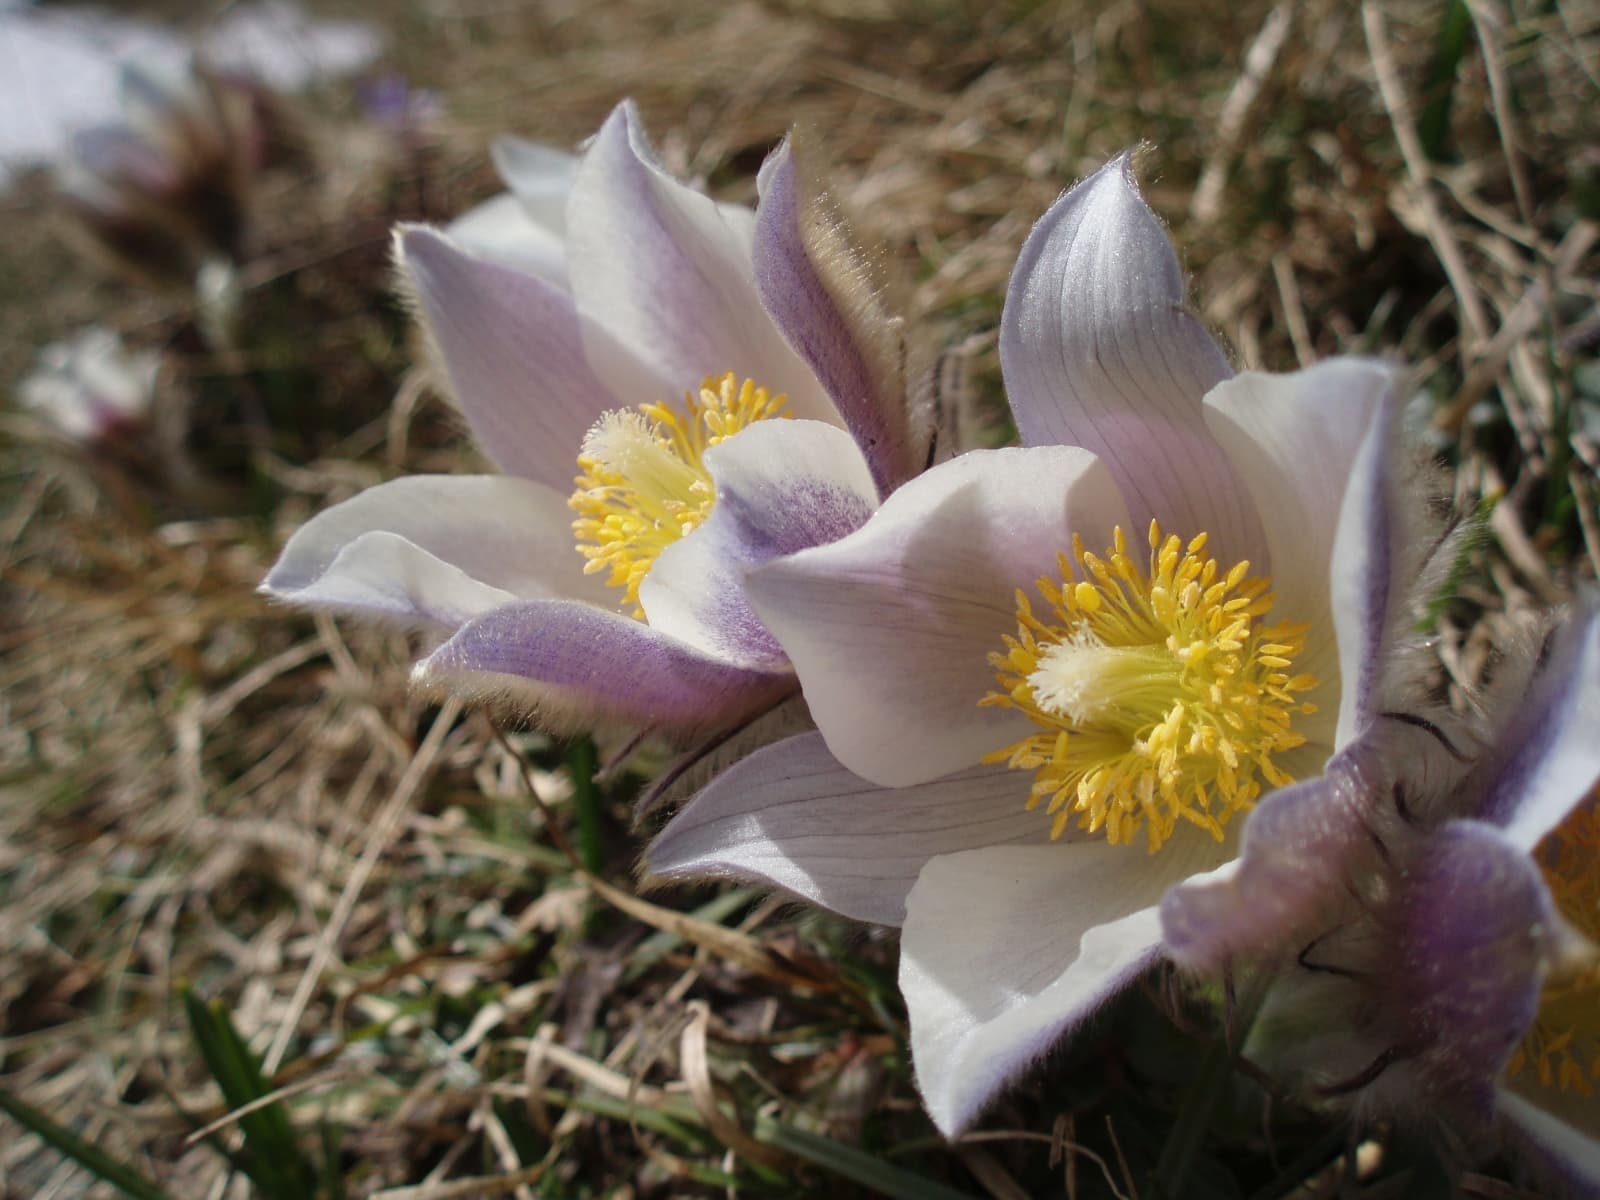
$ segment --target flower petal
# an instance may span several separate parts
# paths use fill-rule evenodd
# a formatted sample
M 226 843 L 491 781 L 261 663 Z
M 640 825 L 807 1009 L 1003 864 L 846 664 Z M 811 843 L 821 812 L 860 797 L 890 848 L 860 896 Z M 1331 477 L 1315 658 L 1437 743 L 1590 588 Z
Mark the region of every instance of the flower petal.
M 413 682 L 423 688 L 505 703 L 534 717 L 542 728 L 557 730 L 584 728 L 600 722 L 619 722 L 683 734 L 713 731 L 774 701 L 794 686 L 792 676 L 740 669 L 707 656 L 633 619 L 572 600 L 533 600 L 505 607 L 471 621 L 413 670 Z
M 651 626 L 731 664 L 765 670 L 788 670 L 788 659 L 749 604 L 742 585 L 745 570 L 775 557 L 833 541 L 861 527 L 877 506 L 877 493 L 867 464 L 850 435 L 834 426 L 812 421 L 773 420 L 756 424 L 706 451 L 703 461 L 715 484 L 716 499 L 709 517 L 694 531 L 668 546 L 659 556 L 638 592 Z
M 922 469 L 927 455 L 926 435 L 912 429 L 908 413 L 899 326 L 883 308 L 863 262 L 823 192 L 804 187 L 789 144 L 785 142 L 764 165 L 752 254 L 756 282 L 763 304 L 791 346 L 815 373 L 844 423 L 866 453 L 881 493 L 886 494 Z
M 758 613 L 794 664 L 813 715 L 832 752 L 851 770 L 884 786 L 908 786 L 964 769 L 1033 727 L 1014 710 L 977 706 L 996 683 L 987 655 L 1004 649 L 1002 637 L 1016 634 L 1016 591 L 1057 570 L 1056 553 L 1067 550 L 1075 530 L 1092 546 L 1104 546 L 1126 513 L 1106 468 L 1085 451 L 1066 446 L 974 451 L 941 464 L 895 491 L 862 529 L 838 542 L 769 563 L 750 573 L 745 587 Z
M 1456 786 L 1468 768 L 1425 728 L 1399 719 L 1379 723 L 1328 761 L 1321 774 L 1277 790 L 1262 800 L 1245 822 L 1239 859 L 1226 873 L 1177 887 L 1162 902 L 1161 913 L 1167 953 L 1181 965 L 1214 974 L 1234 959 L 1280 960 L 1299 952 L 1306 937 L 1337 922 L 1349 879 L 1366 871 L 1381 872 L 1378 826 L 1400 818 L 1377 810 L 1420 780 L 1441 792 Z
M 1139 194 L 1128 155 L 1120 156 L 1065 193 L 1033 228 L 1011 276 L 1002 319 L 999 348 L 1008 396 L 1024 443 L 1080 445 L 1103 457 L 1127 501 L 1136 532 L 1142 534 L 1152 518 L 1184 539 L 1207 531 L 1215 554 L 1230 561 L 1250 557 L 1263 570 L 1258 517 L 1237 475 L 1202 420 L 1202 396 L 1231 373 L 1221 350 L 1186 309 L 1184 278 L 1166 232 Z
M 1028 777 L 1002 767 L 978 767 L 909 789 L 883 789 L 849 772 L 832 757 L 820 735 L 813 733 L 787 739 L 741 760 L 704 789 L 668 823 L 646 853 L 649 872 L 669 879 L 717 876 L 762 881 L 854 919 L 899 926 L 905 918 L 905 899 L 926 863 L 934 856 L 993 845 L 1048 841 L 1049 819 L 1026 809 Z
M 1353 716 L 1366 661 L 1378 651 L 1394 599 L 1386 567 L 1397 558 L 1388 541 L 1350 535 L 1338 543 L 1345 556 L 1334 571 L 1334 548 L 1346 499 L 1357 508 L 1363 498 L 1356 490 L 1375 486 L 1374 474 L 1388 464 L 1378 462 L 1374 450 L 1391 446 L 1389 418 L 1397 407 L 1397 371 L 1377 362 L 1339 358 L 1287 376 L 1248 372 L 1218 385 L 1204 399 L 1205 422 L 1244 482 L 1263 524 L 1273 572 L 1277 618 L 1309 623 L 1305 652 L 1295 668 L 1317 675 L 1322 685 L 1306 698 L 1320 707 L 1314 717 L 1297 721 L 1296 728 L 1307 736 L 1331 743 L 1341 711 L 1340 675 L 1352 683 L 1345 708 L 1351 712 L 1350 726 L 1341 726 L 1341 743 L 1353 735 Z M 1374 445 L 1356 472 L 1357 457 L 1370 440 Z M 1345 602 L 1331 604 L 1330 585 Z
M 1416 1067 L 1442 1102 L 1469 1101 L 1500 1072 L 1537 1013 L 1554 916 L 1550 895 L 1533 860 L 1491 826 L 1473 821 L 1455 821 L 1436 832 L 1410 857 L 1390 912 L 1398 962 L 1385 994 L 1404 1043 L 1417 1057 Z
M 298 604 L 454 627 L 463 621 L 520 598 L 565 597 L 603 601 L 609 596 L 600 578 L 583 574 L 583 560 L 572 544 L 571 515 L 561 494 L 529 480 L 493 476 L 413 476 L 381 484 L 319 514 L 293 534 L 262 587 L 267 594 Z
M 1560 1189 L 1559 1193 L 1580 1200 L 1600 1199 L 1600 1132 L 1594 1125 L 1597 1107 L 1591 1103 L 1587 1107 L 1588 1130 L 1561 1120 L 1508 1090 L 1502 1090 L 1498 1097 L 1499 1112 L 1513 1126 L 1514 1136 L 1539 1173 Z
M 1502 827 L 1513 842 L 1529 852 L 1588 795 L 1600 779 L 1600 644 L 1600 612 L 1586 611 L 1571 618 L 1545 653 L 1545 664 L 1499 742 L 1507 757 L 1495 766 L 1482 810 L 1483 819 Z
M 712 199 L 673 179 L 657 165 L 630 101 L 616 107 L 581 159 L 569 209 L 568 232 L 573 291 L 581 311 L 602 323 L 669 384 L 668 395 L 638 399 L 676 399 L 708 377 L 730 370 L 788 398 L 794 416 L 836 421 L 832 406 L 812 373 L 790 348 L 761 306 L 750 262 L 750 223 L 729 219 Z M 592 355 L 597 371 L 622 395 L 628 382 L 612 377 L 607 356 Z
M 566 247 L 562 237 L 529 220 L 525 209 L 516 196 L 506 193 L 491 198 L 470 209 L 448 224 L 444 231 L 457 245 L 479 258 L 537 276 L 566 292 Z
M 619 400 L 599 381 L 586 354 L 593 352 L 571 298 L 545 280 L 467 254 L 432 229 L 403 227 L 398 238 L 401 265 L 415 287 L 425 330 L 441 354 L 454 394 L 481 448 L 507 473 L 521 475 L 558 488 L 570 488 L 576 473 L 576 458 L 584 436 L 601 413 L 627 404 L 663 398 L 659 385 L 637 399 Z M 614 345 L 608 352 L 638 384 L 643 369 Z
M 961 1131 L 997 1093 L 1157 959 L 1161 934 L 1155 905 L 1169 885 L 1224 862 L 1232 850 L 1197 830 L 1185 830 L 1155 856 L 1138 847 L 1112 846 L 1100 840 L 1042 846 L 999 846 L 936 858 L 927 865 L 909 895 L 899 979 L 910 1017 L 912 1057 L 924 1102 L 939 1129 L 949 1137 Z
M 576 176 L 578 158 L 568 152 L 510 135 L 501 135 L 493 141 L 491 153 L 496 169 L 533 224 L 559 237 L 565 234 L 567 209 Z

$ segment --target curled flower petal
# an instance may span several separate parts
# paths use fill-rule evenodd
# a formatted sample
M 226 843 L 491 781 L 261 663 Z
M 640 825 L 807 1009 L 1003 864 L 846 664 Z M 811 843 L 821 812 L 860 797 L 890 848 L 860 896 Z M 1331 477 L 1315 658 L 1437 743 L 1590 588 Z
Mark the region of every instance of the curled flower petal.
M 704 463 L 715 485 L 716 501 L 706 522 L 662 551 L 640 589 L 640 600 L 651 626 L 735 665 L 758 669 L 788 671 L 788 658 L 754 612 L 743 592 L 743 572 L 771 559 L 845 536 L 865 522 L 877 505 L 877 494 L 867 464 L 848 433 L 820 422 L 779 420 L 759 423 L 705 451 Z
M 905 402 L 905 383 L 898 326 L 881 307 L 864 267 L 836 219 L 826 209 L 821 195 L 805 193 L 790 144 L 784 143 L 764 165 L 752 254 L 755 279 L 763 304 L 793 348 L 815 373 L 847 428 L 866 453 L 879 488 L 885 495 L 922 468 L 927 440 L 911 427 Z
M 1123 154 L 1065 193 L 1036 225 L 1023 248 L 1008 288 L 999 338 L 1002 368 L 1014 415 L 1025 444 L 1079 445 L 1102 457 L 1127 501 L 1135 530 L 1158 518 L 1164 528 L 1211 535 L 1213 549 L 1226 561 L 1250 558 L 1265 572 L 1259 521 L 1238 474 L 1205 426 L 1201 398 L 1231 373 L 1219 347 L 1185 308 L 1184 277 L 1166 233 L 1137 190 L 1129 157 Z
M 912 789 L 886 789 L 863 780 L 837 763 L 818 734 L 805 734 L 758 751 L 719 776 L 670 821 L 649 848 L 648 871 L 665 878 L 730 877 L 764 882 L 852 918 L 894 925 L 904 922 L 906 897 L 922 869 L 935 856 L 994 845 L 1047 840 L 1049 824 L 1025 808 L 1026 779 L 1003 768 L 978 766 Z
M 799 417 L 836 421 L 833 408 L 813 374 L 787 344 L 762 307 L 751 268 L 748 224 L 731 219 L 713 200 L 672 178 L 657 165 L 631 102 L 623 102 L 613 111 L 583 156 L 574 185 L 568 219 L 569 253 L 584 268 L 573 275 L 572 285 L 579 309 L 635 351 L 675 395 L 713 374 L 729 371 L 789 397 L 790 412 Z M 621 394 L 628 384 L 612 375 L 608 356 L 596 356 L 595 369 Z
M 850 769 L 884 786 L 907 786 L 962 769 L 1022 734 L 1028 721 L 1012 710 L 978 707 L 995 682 L 987 654 L 1003 649 L 1003 636 L 1016 631 L 1015 591 L 1056 570 L 1056 555 L 1069 548 L 1072 531 L 1102 545 L 1126 515 L 1107 470 L 1089 454 L 1073 447 L 1036 447 L 992 451 L 958 457 L 898 489 L 859 531 L 840 541 L 773 562 L 752 572 L 745 586 L 757 611 L 793 661 L 814 718 L 834 754 Z
M 1340 707 L 1340 676 L 1376 659 L 1388 616 L 1396 516 L 1384 508 L 1384 529 L 1370 529 L 1369 494 L 1383 501 L 1383 478 L 1392 472 L 1392 418 L 1397 410 L 1396 371 L 1377 362 L 1340 358 L 1286 376 L 1248 372 L 1220 384 L 1204 398 L 1207 426 L 1227 453 L 1261 517 L 1271 562 L 1278 610 L 1309 625 L 1306 648 L 1296 665 L 1321 679 L 1321 688 L 1307 697 L 1320 711 L 1298 726 L 1306 736 L 1332 742 Z M 1348 507 L 1360 531 L 1336 542 L 1342 514 Z M 1352 714 L 1360 688 L 1344 691 Z M 1354 734 L 1353 716 L 1339 743 Z M 1334 604 L 1330 587 L 1348 601 Z
M 1512 1092 L 1503 1091 L 1498 1099 L 1498 1109 L 1513 1127 L 1513 1140 L 1519 1143 L 1525 1157 L 1533 1162 L 1538 1173 L 1565 1194 L 1580 1200 L 1600 1199 L 1600 1129 L 1594 1128 L 1593 1105 L 1588 1105 L 1590 1118 L 1588 1131 L 1561 1120 Z
M 262 587 L 267 594 L 296 604 L 451 627 L 518 598 L 553 597 L 606 600 L 606 590 L 596 578 L 583 574 L 583 561 L 572 546 L 571 516 L 563 496 L 529 480 L 493 476 L 420 476 L 398 479 L 366 491 L 317 515 L 293 535 Z M 517 512 L 516 521 L 484 521 L 485 511 Z
M 688 732 L 713 730 L 755 707 L 774 701 L 793 687 L 788 674 L 746 670 L 712 658 L 633 619 L 571 600 L 533 600 L 501 607 L 470 622 L 413 669 L 413 682 L 422 688 L 501 703 L 535 716 L 542 727 L 559 731 L 610 722 Z
M 477 205 L 448 224 L 444 231 L 452 241 L 473 255 L 539 277 L 566 292 L 566 252 L 564 239 L 559 235 L 529 220 L 525 208 L 514 194 L 502 194 Z
M 1512 718 L 1500 744 L 1504 754 L 1481 808 L 1484 819 L 1501 826 L 1514 842 L 1528 852 L 1578 804 L 1600 778 L 1600 640 L 1600 612 L 1590 612 L 1573 622 L 1546 648 L 1548 662 L 1529 697 Z
M 1169 885 L 1224 862 L 1232 849 L 1192 829 L 1151 857 L 1097 840 L 1041 846 L 1000 846 L 934 858 L 923 870 L 908 899 L 899 981 L 907 1003 L 919 1089 L 934 1123 L 949 1137 L 963 1130 L 1006 1084 L 1157 960 L 1162 937 L 1155 906 Z
M 494 139 L 491 152 L 496 169 L 532 223 L 556 235 L 565 234 L 566 214 L 576 175 L 578 158 L 568 152 L 510 135 L 502 135 Z

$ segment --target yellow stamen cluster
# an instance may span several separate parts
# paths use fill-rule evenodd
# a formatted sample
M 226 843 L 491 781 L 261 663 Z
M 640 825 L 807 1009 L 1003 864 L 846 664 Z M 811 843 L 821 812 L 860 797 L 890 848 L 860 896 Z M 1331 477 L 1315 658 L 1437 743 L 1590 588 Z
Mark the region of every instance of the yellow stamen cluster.
M 704 521 L 715 501 L 715 486 L 702 461 L 705 450 L 758 421 L 784 415 L 787 399 L 728 372 L 704 380 L 697 394 L 686 394 L 683 411 L 662 403 L 605 413 L 586 435 L 577 462 L 580 470 L 569 505 L 579 514 L 572 524 L 577 547 L 587 560 L 586 574 L 608 570 L 607 584 L 625 589 L 623 603 L 632 605 L 635 617 L 644 617 L 638 602 L 639 587 L 662 550 Z
M 1531 1069 L 1543 1086 L 1590 1097 L 1600 1081 L 1600 962 L 1591 959 L 1553 972 L 1543 989 L 1538 1017 L 1508 1064 L 1512 1076 Z M 1594 942 L 1600 943 L 1600 791 L 1599 787 L 1541 842 L 1535 854 L 1556 905 L 1566 920 Z
M 1305 743 L 1290 727 L 1294 715 L 1315 710 L 1296 696 L 1318 684 L 1311 675 L 1290 673 L 1293 659 L 1302 651 L 1307 626 L 1283 623 L 1257 628 L 1256 621 L 1271 610 L 1270 579 L 1249 577 L 1247 561 L 1224 572 L 1206 552 L 1207 534 L 1183 543 L 1151 522 L 1148 571 L 1132 560 L 1121 528 L 1104 558 L 1087 551 L 1075 534 L 1071 556 L 1059 556 L 1060 583 L 1047 577 L 1035 584 L 1049 611 L 1037 616 L 1025 592 L 1017 591 L 1018 636 L 1005 638 L 1006 650 L 989 655 L 1000 687 L 979 703 L 1019 708 L 1043 730 L 984 758 L 1036 772 L 1028 807 L 1044 804 L 1054 817 L 1051 835 L 1059 838 L 1075 817 L 1080 830 L 1103 833 L 1112 844 L 1129 844 L 1143 828 L 1151 853 L 1159 849 L 1184 819 L 1220 838 L 1227 819 L 1254 804 L 1264 779 L 1275 786 L 1291 781 L 1273 762 L 1273 755 Z

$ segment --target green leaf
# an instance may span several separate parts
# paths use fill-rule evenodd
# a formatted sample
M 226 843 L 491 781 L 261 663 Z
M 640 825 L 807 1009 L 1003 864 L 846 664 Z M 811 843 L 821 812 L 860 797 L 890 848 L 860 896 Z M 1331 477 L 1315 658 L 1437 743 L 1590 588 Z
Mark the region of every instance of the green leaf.
M 35 1134 L 65 1157 L 137 1200 L 170 1200 L 169 1195 L 153 1182 L 130 1167 L 112 1157 L 20 1099 L 0 1089 L 0 1109 L 18 1123 Z
M 302 1155 L 285 1105 L 276 1100 L 241 1116 L 237 1123 L 244 1138 L 246 1153 L 240 1165 L 269 1200 L 299 1200 L 306 1195 L 308 1183 L 316 1174 Z M 260 1064 L 238 1033 L 219 1001 L 207 1005 L 186 986 L 180 993 L 198 1049 L 230 1109 L 237 1110 L 270 1094 L 273 1088 L 261 1073 Z
M 1447 156 L 1454 94 L 1459 65 L 1466 51 L 1471 24 L 1470 12 L 1466 0 L 1448 0 L 1424 92 L 1427 99 L 1417 123 L 1419 137 L 1430 160 L 1437 162 L 1444 161 Z

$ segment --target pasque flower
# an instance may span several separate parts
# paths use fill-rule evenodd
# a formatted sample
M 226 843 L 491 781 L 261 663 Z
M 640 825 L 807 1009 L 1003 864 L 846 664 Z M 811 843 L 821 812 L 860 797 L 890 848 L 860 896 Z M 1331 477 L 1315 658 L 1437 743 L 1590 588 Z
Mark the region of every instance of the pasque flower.
M 1158 903 L 1170 885 L 1219 869 L 1236 854 L 1238 816 L 1270 788 L 1318 773 L 1331 754 L 1373 722 L 1377 668 L 1392 639 L 1423 513 L 1406 501 L 1396 424 L 1398 373 L 1375 361 L 1335 360 L 1292 375 L 1232 374 L 1221 350 L 1184 307 L 1183 277 L 1165 231 L 1139 195 L 1126 156 L 1109 164 L 1062 196 L 1032 231 L 1010 281 L 999 338 L 1004 379 L 1024 447 L 962 454 L 903 486 L 853 535 L 752 569 L 746 585 L 757 612 L 794 663 L 818 730 L 757 752 L 714 781 L 665 828 L 647 856 L 658 876 L 726 875 L 763 880 L 854 918 L 903 926 L 900 976 L 920 1092 L 944 1132 L 960 1131 L 1005 1084 L 1161 955 Z
M 1236 879 L 1177 888 L 1165 905 L 1173 953 L 1191 966 L 1277 969 L 1280 973 L 1246 1052 L 1310 1099 L 1352 1107 L 1364 1115 L 1438 1119 L 1473 1157 L 1497 1148 L 1520 1152 L 1539 1183 L 1568 1195 L 1600 1196 L 1600 742 L 1600 615 L 1590 610 L 1570 619 L 1547 639 L 1531 683 L 1492 703 L 1497 726 L 1481 745 L 1452 744 L 1453 771 L 1422 755 L 1389 755 L 1385 770 L 1367 762 L 1276 794 L 1247 823 L 1245 856 Z M 1297 894 L 1321 900 L 1281 911 L 1272 904 L 1273 882 L 1297 877 Z
M 655 161 L 631 104 L 620 105 L 576 160 L 523 143 L 503 143 L 496 156 L 512 190 L 442 232 L 414 226 L 398 234 L 399 263 L 447 382 L 479 446 L 504 474 L 404 478 L 376 487 L 316 517 L 290 539 L 264 590 L 291 602 L 407 621 L 446 638 L 414 671 L 421 686 L 505 699 L 559 728 L 612 720 L 685 733 L 711 731 L 753 712 L 795 687 L 790 662 L 750 608 L 740 577 L 746 566 L 848 533 L 922 464 L 927 449 L 906 404 L 899 327 L 887 318 L 823 197 L 807 184 L 788 145 L 763 167 L 758 210 L 722 205 L 671 178 Z
M 189 286 L 205 262 L 238 258 L 243 251 L 248 225 L 251 180 L 265 161 L 273 133 L 275 100 L 267 89 L 247 78 L 213 70 L 191 60 L 180 68 L 157 69 L 128 64 L 122 72 L 123 121 L 82 130 L 73 140 L 73 157 L 60 171 L 62 199 L 92 244 L 115 263 L 145 280 Z
M 151 420 L 161 362 L 158 354 L 129 350 L 115 331 L 95 325 L 68 339 L 42 347 L 32 370 L 17 383 L 18 401 L 59 434 L 82 446 L 93 447 L 125 439 L 144 429 Z

